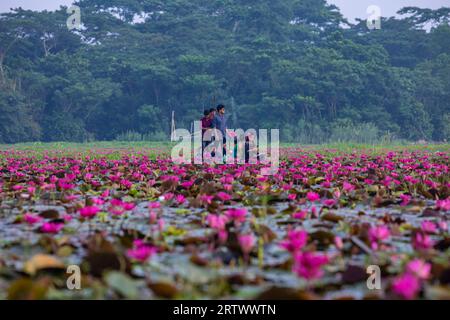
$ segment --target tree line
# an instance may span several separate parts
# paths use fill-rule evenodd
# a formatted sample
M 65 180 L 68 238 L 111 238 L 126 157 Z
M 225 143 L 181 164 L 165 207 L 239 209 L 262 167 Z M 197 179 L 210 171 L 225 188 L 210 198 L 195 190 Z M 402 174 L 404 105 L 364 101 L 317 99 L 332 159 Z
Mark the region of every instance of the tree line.
M 398 17 L 382 18 L 380 30 L 369 30 L 364 19 L 350 24 L 335 6 L 321 0 L 82 0 L 74 4 L 80 7 L 81 28 L 69 30 L 66 23 L 69 16 L 65 7 L 53 12 L 40 12 L 18 9 L 0 16 L 0 143 L 32 141 L 81 141 L 131 139 L 165 140 L 169 138 L 171 112 L 175 111 L 178 127 L 189 128 L 191 122 L 200 118 L 204 110 L 223 102 L 231 116 L 230 123 L 234 128 L 279 128 L 282 141 L 318 144 L 332 140 L 367 142 L 393 139 L 443 141 L 450 140 L 450 7 L 434 10 L 409 7 L 401 9 Z

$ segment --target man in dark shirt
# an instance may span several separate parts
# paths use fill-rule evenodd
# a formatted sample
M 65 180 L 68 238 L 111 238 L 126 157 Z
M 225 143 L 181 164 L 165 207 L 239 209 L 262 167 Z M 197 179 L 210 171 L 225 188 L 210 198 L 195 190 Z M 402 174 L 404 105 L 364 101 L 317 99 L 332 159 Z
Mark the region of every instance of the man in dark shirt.
M 226 141 L 227 119 L 225 115 L 225 106 L 220 104 L 217 108 L 217 113 L 214 118 L 212 123 L 212 127 L 218 130 L 222 133 L 223 141 L 223 156 L 227 155 L 226 154 Z
M 204 116 L 201 120 L 201 126 L 202 136 L 201 134 L 202 140 L 202 158 L 203 156 L 203 151 L 207 146 L 210 143 L 207 141 L 203 141 L 203 138 L 205 134 L 208 129 L 212 128 L 212 124 L 213 118 L 211 110 L 205 110 L 204 112 Z
M 212 119 L 210 115 L 211 114 L 210 110 L 205 110 L 204 112 L 204 116 L 201 120 L 202 128 L 202 138 L 205 132 L 206 132 L 208 128 L 211 128 L 212 123 Z

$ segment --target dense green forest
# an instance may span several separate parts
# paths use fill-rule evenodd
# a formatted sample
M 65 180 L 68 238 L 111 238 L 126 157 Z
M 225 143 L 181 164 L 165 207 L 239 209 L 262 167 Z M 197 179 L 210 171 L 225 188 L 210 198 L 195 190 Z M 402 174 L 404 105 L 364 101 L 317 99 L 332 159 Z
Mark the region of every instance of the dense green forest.
M 204 108 L 223 102 L 231 116 L 231 126 L 238 128 L 280 128 L 282 140 L 306 143 L 319 143 L 332 140 L 356 139 L 362 142 L 385 139 L 440 141 L 450 140 L 450 8 L 432 10 L 409 7 L 401 10 L 399 18 L 383 18 L 380 30 L 369 30 L 364 20 L 351 25 L 335 7 L 322 0 L 83 0 L 76 3 L 81 9 L 82 30 L 68 30 L 66 23 L 69 15 L 64 7 L 55 12 L 36 12 L 18 9 L 0 17 L 0 143 L 11 143 L 25 141 L 93 141 L 132 137 L 162 140 L 169 137 L 171 111 L 175 110 L 178 127 L 189 128 L 192 121 L 200 118 Z

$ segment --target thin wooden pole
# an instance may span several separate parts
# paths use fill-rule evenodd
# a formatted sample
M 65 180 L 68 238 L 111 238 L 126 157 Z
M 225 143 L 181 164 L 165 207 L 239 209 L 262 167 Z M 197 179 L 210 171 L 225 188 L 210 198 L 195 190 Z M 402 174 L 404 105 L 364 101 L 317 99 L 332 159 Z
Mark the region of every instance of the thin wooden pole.
M 175 132 L 176 128 L 175 123 L 175 111 L 172 111 L 171 128 L 171 141 L 174 142 L 175 140 Z

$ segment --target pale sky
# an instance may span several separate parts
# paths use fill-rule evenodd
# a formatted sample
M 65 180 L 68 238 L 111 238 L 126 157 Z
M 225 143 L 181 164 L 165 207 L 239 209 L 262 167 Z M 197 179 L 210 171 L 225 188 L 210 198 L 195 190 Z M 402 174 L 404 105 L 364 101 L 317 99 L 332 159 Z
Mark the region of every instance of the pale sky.
M 371 5 L 376 5 L 380 7 L 382 15 L 387 17 L 392 16 L 401 8 L 407 6 L 414 6 L 435 9 L 445 6 L 450 8 L 450 0 L 326 0 L 330 3 L 337 5 L 341 10 L 344 16 L 352 20 L 356 17 L 364 19 L 368 17 L 367 8 Z M 10 8 L 20 6 L 25 9 L 42 10 L 53 10 L 58 9 L 60 5 L 70 5 L 73 0 L 0 0 L 0 12 L 4 12 L 9 11 Z
M 398 10 L 404 7 L 413 6 L 422 8 L 437 9 L 443 7 L 450 7 L 450 0 L 326 0 L 330 3 L 334 4 L 339 7 L 344 16 L 352 20 L 355 18 L 360 18 L 365 19 L 370 15 L 366 13 L 369 6 L 374 5 L 380 7 L 382 17 L 390 17 L 395 15 Z

